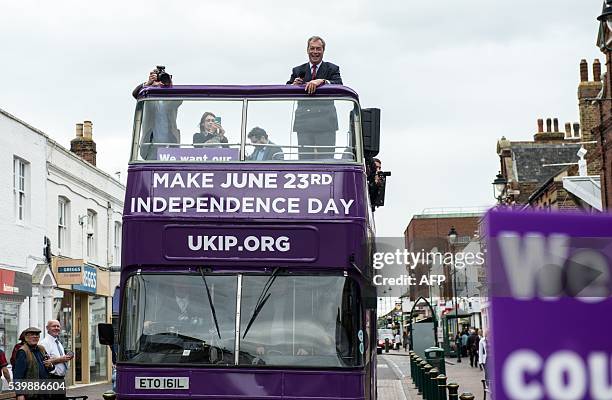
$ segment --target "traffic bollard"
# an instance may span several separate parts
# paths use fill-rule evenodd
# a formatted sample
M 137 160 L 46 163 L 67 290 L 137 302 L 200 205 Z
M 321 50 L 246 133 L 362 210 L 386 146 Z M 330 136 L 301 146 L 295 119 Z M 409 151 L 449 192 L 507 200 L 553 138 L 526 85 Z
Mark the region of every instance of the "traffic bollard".
M 420 383 L 419 382 L 419 376 L 420 368 L 419 366 L 423 360 L 423 359 L 415 354 L 414 357 L 414 387 L 419 387 Z
M 423 377 L 424 375 L 423 388 L 423 397 L 427 400 L 430 398 L 426 397 L 429 392 L 430 388 L 429 371 L 434 367 L 427 363 L 426 364 L 423 368 L 424 372 Z
M 459 400 L 458 394 L 459 386 L 457 383 L 450 383 L 447 385 L 448 393 L 448 400 Z
M 475 396 L 471 393 L 467 392 L 463 392 L 459 397 L 460 400 L 474 400 L 475 398 Z
M 104 400 L 114 400 L 116 399 L 116 395 L 114 391 L 110 390 L 103 393 L 102 396 Z
M 446 382 L 447 378 L 444 374 L 440 374 L 437 378 L 437 382 L 438 398 L 437 400 L 447 400 L 446 389 Z
M 414 354 L 413 363 L 414 364 L 413 369 L 414 370 L 413 379 L 415 387 L 418 387 L 418 380 L 419 368 L 419 364 L 422 360 L 423 361 L 418 355 Z
M 427 363 L 424 361 L 422 361 L 417 364 L 418 368 L 417 374 L 418 380 L 418 386 L 417 384 L 418 394 L 422 395 L 423 391 L 424 376 L 423 375 L 424 371 L 424 367 Z
M 414 352 L 412 351 L 411 351 L 409 356 L 410 358 L 410 365 L 411 377 L 414 385 L 416 382 L 415 371 L 416 361 L 415 363 L 416 356 Z
M 437 393 L 437 381 L 436 379 L 439 374 L 438 368 L 434 367 L 429 371 L 428 388 L 428 395 L 427 399 L 430 400 L 436 400 L 437 398 L 436 391 Z

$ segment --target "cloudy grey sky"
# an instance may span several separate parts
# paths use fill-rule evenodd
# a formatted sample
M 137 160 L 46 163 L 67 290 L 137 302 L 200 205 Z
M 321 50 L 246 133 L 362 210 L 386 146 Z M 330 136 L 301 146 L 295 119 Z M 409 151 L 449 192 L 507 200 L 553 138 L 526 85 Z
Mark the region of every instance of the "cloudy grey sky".
M 428 207 L 484 206 L 493 204 L 491 182 L 497 172 L 496 140 L 503 135 L 513 140 L 529 140 L 535 131 L 537 117 L 558 117 L 561 123 L 578 120 L 576 92 L 580 59 L 604 58 L 595 45 L 602 0 L 444 0 L 440 1 L 406 0 L 333 0 L 312 6 L 307 2 L 269 1 L 194 1 L 114 1 L 100 2 L 66 1 L 47 2 L 37 1 L 3 2 L 0 15 L 1 63 L 0 107 L 45 132 L 68 148 L 76 122 L 92 119 L 100 167 L 110 173 L 127 168 L 134 101 L 130 93 L 156 63 L 166 65 L 176 84 L 259 84 L 285 83 L 292 67 L 306 61 L 305 38 L 315 34 L 327 39 L 325 59 L 341 66 L 343 81 L 359 93 L 362 106 L 382 108 L 382 167 L 393 172 L 387 191 L 387 205 L 376 212 L 379 235 L 400 236 L 413 215 Z

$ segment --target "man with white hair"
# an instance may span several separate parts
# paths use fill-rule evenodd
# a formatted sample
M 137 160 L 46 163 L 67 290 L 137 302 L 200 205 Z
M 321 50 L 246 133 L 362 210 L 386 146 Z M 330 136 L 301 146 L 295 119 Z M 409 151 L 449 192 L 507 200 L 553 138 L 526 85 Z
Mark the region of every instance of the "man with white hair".
M 49 320 L 46 325 L 47 334 L 44 339 L 40 342 L 46 350 L 50 358 L 51 363 L 54 365 L 54 369 L 49 372 L 49 377 L 52 379 L 64 380 L 68 370 L 68 363 L 74 356 L 70 353 L 67 355 L 62 344 L 59 339 L 60 331 L 61 333 L 61 326 L 58 320 Z M 65 394 L 49 396 L 53 399 L 66 399 Z

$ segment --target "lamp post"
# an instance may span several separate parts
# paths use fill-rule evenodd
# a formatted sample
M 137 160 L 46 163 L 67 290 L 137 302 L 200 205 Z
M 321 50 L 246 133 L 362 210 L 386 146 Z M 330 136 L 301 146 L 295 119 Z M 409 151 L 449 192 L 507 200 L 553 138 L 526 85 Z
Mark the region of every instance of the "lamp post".
M 492 182 L 493 188 L 494 197 L 497 201 L 500 206 L 502 203 L 503 196 L 505 192 L 507 183 L 507 181 L 500 172 L 500 173 L 497 174 L 496 179 Z
M 448 240 L 450 247 L 452 256 L 453 284 L 453 297 L 455 305 L 456 335 L 456 340 L 457 362 L 461 364 L 461 349 L 460 347 L 461 339 L 459 335 L 459 321 L 458 310 L 457 287 L 457 282 L 455 263 L 455 246 L 457 239 L 457 232 L 454 226 L 452 226 L 448 234 Z
M 600 30 L 601 36 L 601 41 L 598 46 L 603 50 L 612 51 L 612 49 L 608 45 L 608 35 L 604 34 L 607 29 L 608 33 L 612 32 L 612 0 L 605 0 L 602 11 L 602 14 L 596 18 L 601 22 Z

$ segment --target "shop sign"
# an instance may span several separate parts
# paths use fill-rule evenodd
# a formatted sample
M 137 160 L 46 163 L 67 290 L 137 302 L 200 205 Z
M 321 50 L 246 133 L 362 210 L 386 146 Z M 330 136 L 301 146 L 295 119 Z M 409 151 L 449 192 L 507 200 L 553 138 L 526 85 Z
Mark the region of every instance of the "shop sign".
M 58 258 L 54 258 L 52 262 L 52 268 L 58 285 L 68 285 L 81 284 L 84 278 L 83 263 L 84 263 L 82 259 Z
M 15 295 L 27 297 L 32 295 L 32 288 L 31 275 L 11 270 L 0 269 L 0 294 L 5 295 Z
M 83 279 L 81 284 L 76 285 L 72 285 L 73 291 L 79 291 L 94 294 L 96 293 L 97 285 L 97 268 L 86 264 L 83 267 L 84 271 L 83 272 Z

